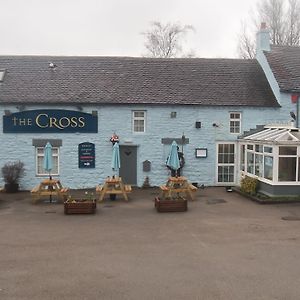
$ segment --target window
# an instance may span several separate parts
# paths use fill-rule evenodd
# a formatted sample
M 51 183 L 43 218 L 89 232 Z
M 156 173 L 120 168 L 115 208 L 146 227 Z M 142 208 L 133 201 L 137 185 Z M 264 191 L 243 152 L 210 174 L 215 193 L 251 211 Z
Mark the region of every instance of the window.
M 241 145 L 240 150 L 240 170 L 243 171 L 245 170 L 245 145 Z
M 45 171 L 43 167 L 44 153 L 44 148 L 42 147 L 36 147 L 36 174 L 39 175 L 49 175 L 49 173 Z M 59 175 L 59 148 L 57 147 L 52 147 L 53 168 L 51 171 L 51 175 Z
M 278 180 L 281 181 L 296 181 L 296 175 L 297 155 L 297 147 L 285 146 L 280 146 L 279 149 L 279 153 L 278 174 Z
M 241 133 L 241 113 L 237 112 L 231 112 L 230 115 L 230 133 L 234 133 L 237 134 Z
M 233 183 L 234 181 L 235 165 L 235 145 L 233 144 L 219 144 L 218 147 L 218 158 L 217 175 L 217 179 L 218 183 Z
M 146 114 L 146 112 L 144 111 L 134 111 L 132 112 L 133 124 L 133 132 L 137 133 L 141 133 L 145 132 Z
M 266 179 L 273 180 L 273 157 L 269 156 L 264 156 L 264 178 Z
M 4 78 L 5 72 L 5 70 L 0 70 L 0 82 L 2 82 Z

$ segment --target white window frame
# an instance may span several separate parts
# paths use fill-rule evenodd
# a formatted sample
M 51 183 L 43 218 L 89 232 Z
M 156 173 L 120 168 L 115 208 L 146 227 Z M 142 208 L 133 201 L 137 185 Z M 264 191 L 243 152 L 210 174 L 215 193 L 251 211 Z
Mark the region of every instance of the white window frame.
M 47 172 L 42 173 L 38 173 L 39 168 L 38 167 L 38 157 L 44 157 L 44 152 L 40 154 L 38 150 L 44 150 L 44 147 L 36 147 L 35 150 L 36 168 L 36 176 L 49 176 L 49 173 Z M 59 172 L 55 173 L 51 172 L 51 175 L 55 176 L 59 176 L 60 172 L 59 168 L 60 164 L 60 148 L 58 147 L 52 147 L 53 150 L 57 150 L 57 153 L 52 153 L 52 154 L 53 157 L 57 157 L 58 170 L 57 171 Z
M 242 124 L 242 113 L 240 112 L 235 111 L 231 111 L 230 113 L 229 111 L 229 130 L 230 134 L 240 134 L 242 130 L 241 126 Z M 231 127 L 231 122 L 239 122 L 239 131 L 237 132 L 233 132 L 231 131 L 232 125 Z M 238 114 L 239 116 L 239 118 L 234 118 L 236 117 L 232 118 L 231 115 L 232 114 Z M 233 128 L 236 128 L 234 125 Z
M 225 142 L 220 142 L 216 143 L 216 175 L 215 180 L 217 185 L 222 185 L 220 186 L 228 185 L 232 185 L 236 183 L 236 179 L 237 167 L 236 163 L 237 161 L 237 153 L 238 155 L 237 143 L 224 141 Z M 232 163 L 219 163 L 219 158 L 218 160 L 219 152 L 219 145 L 234 145 L 234 162 Z M 218 179 L 218 167 L 221 166 L 233 166 L 234 169 L 233 174 L 233 181 L 231 182 L 219 182 Z
M 133 110 L 132 113 L 132 132 L 136 134 L 142 134 L 146 132 L 146 110 Z M 143 131 L 135 131 L 135 121 L 143 121 L 144 123 Z M 143 112 L 144 114 L 144 116 L 142 117 L 136 117 L 135 114 L 137 112 Z

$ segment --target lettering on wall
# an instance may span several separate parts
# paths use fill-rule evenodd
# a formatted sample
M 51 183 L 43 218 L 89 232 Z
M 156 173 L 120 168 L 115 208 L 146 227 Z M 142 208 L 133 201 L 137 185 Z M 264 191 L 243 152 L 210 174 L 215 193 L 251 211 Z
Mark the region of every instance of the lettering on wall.
M 24 111 L 3 116 L 3 132 L 6 133 L 72 133 L 76 132 L 89 133 L 98 133 L 98 117 L 97 115 L 85 113 L 77 111 L 65 110 L 46 110 L 36 110 Z

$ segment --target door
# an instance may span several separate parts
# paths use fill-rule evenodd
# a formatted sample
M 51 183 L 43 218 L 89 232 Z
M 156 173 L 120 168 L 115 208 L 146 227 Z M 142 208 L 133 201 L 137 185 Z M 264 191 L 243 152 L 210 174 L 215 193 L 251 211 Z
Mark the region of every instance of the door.
M 119 172 L 120 176 L 121 176 L 124 183 L 126 184 L 137 185 L 137 146 L 130 146 L 120 145 L 120 154 L 121 166 Z
M 235 181 L 235 148 L 236 148 L 234 143 L 218 143 L 217 146 L 217 183 L 220 184 L 233 184 Z

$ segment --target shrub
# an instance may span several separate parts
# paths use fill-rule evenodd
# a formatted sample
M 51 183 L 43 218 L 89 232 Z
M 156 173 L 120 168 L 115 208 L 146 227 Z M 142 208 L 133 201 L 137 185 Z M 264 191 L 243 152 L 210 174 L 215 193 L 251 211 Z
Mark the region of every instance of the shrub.
M 2 173 L 4 181 L 7 184 L 18 184 L 20 179 L 24 176 L 25 172 L 24 165 L 24 163 L 20 161 L 16 161 L 14 162 L 6 163 L 2 168 Z
M 257 191 L 258 184 L 258 180 L 256 178 L 248 177 L 250 176 L 245 176 L 241 181 L 241 191 L 247 193 L 251 195 L 255 195 Z

